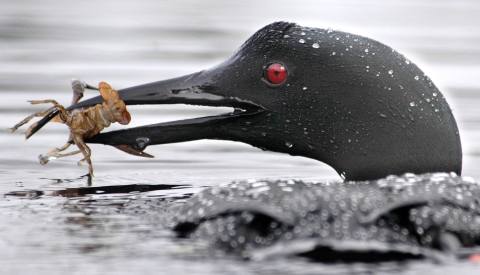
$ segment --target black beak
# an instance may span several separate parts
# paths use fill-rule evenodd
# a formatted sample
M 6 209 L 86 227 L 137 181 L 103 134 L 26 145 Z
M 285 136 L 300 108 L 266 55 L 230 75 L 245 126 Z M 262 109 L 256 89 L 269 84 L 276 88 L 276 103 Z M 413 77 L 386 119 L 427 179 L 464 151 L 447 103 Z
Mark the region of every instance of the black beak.
M 250 101 L 241 99 L 231 94 L 228 88 L 220 87 L 215 80 L 218 75 L 218 69 L 203 71 L 181 77 L 151 83 L 124 89 L 118 91 L 120 98 L 126 105 L 167 104 L 184 104 L 219 107 L 233 107 L 235 112 L 214 116 L 162 123 L 103 133 L 84 140 L 88 143 L 97 143 L 111 145 L 134 155 L 143 155 L 139 153 L 148 145 L 172 143 L 203 139 L 219 139 L 221 126 L 229 123 L 241 117 L 254 115 L 263 112 L 265 108 Z M 103 102 L 101 95 L 81 102 L 67 108 L 68 111 L 89 108 Z M 37 131 L 59 112 L 55 110 L 40 121 L 30 136 Z

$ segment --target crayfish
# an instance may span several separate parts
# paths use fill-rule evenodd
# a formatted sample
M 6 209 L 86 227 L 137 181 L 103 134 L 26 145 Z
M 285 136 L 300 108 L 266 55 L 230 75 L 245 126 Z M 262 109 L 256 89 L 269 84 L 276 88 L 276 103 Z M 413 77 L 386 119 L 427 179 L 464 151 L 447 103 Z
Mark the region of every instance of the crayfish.
M 51 159 L 64 157 L 82 153 L 84 158 L 77 162 L 80 166 L 86 161 L 89 165 L 89 174 L 93 177 L 93 168 L 91 160 L 91 151 L 83 139 L 94 136 L 113 123 L 117 122 L 123 125 L 127 125 L 131 121 L 131 116 L 126 107 L 125 103 L 120 99 L 117 91 L 112 89 L 110 85 L 105 82 L 100 82 L 98 89 L 101 95 L 105 101 L 90 108 L 84 110 L 68 112 L 64 107 L 54 100 L 33 100 L 27 101 L 33 104 L 53 104 L 53 106 L 43 111 L 31 115 L 27 117 L 12 128 L 12 132 L 16 131 L 19 127 L 27 123 L 34 117 L 43 117 L 50 113 L 54 108 L 58 109 L 60 113 L 50 121 L 64 123 L 70 128 L 70 134 L 67 143 L 59 148 L 55 148 L 46 154 L 39 156 L 40 164 L 46 164 Z M 72 79 L 72 86 L 74 93 L 72 105 L 78 102 L 83 96 L 83 92 L 85 88 L 96 89 L 96 88 L 86 84 L 82 81 L 76 79 Z M 67 149 L 73 143 L 77 146 L 79 150 L 67 153 L 60 153 Z M 38 123 L 33 123 L 24 134 L 28 137 Z

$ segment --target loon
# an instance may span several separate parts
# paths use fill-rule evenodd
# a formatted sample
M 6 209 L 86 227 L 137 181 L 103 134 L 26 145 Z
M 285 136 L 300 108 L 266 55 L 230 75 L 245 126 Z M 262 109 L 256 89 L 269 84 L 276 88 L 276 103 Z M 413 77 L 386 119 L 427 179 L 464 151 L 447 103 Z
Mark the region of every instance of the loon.
M 257 258 L 277 254 L 305 255 L 320 260 L 376 260 L 388 255 L 428 256 L 443 251 L 459 255 L 467 247 L 473 248 L 480 244 L 480 188 L 473 180 L 461 177 L 462 151 L 457 124 L 446 99 L 433 83 L 414 63 L 390 47 L 369 38 L 330 29 L 310 28 L 287 22 L 275 22 L 259 30 L 224 62 L 212 68 L 184 76 L 119 90 L 120 98 L 128 105 L 153 104 L 183 104 L 232 107 L 234 111 L 226 114 L 144 126 L 99 134 L 84 141 L 91 143 L 100 143 L 115 146 L 127 146 L 138 153 L 151 145 L 206 139 L 239 141 L 262 149 L 315 159 L 332 167 L 344 181 L 316 183 L 275 180 L 236 182 L 203 190 L 188 200 L 178 215 L 175 230 L 180 236 L 204 239 L 227 250 L 249 258 Z M 68 107 L 69 111 L 92 106 L 103 101 L 99 96 Z M 40 122 L 37 130 L 53 116 L 53 112 Z

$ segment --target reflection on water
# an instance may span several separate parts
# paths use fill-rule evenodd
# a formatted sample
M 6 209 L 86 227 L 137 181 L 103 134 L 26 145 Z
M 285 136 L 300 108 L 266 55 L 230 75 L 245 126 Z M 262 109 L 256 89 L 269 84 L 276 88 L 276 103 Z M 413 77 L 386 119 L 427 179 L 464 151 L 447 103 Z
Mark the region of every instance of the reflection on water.
M 272 21 L 287 20 L 309 26 L 328 27 L 354 32 L 382 41 L 403 53 L 427 73 L 441 89 L 451 104 L 459 124 L 465 156 L 463 174 L 479 180 L 480 122 L 478 111 L 480 104 L 480 39 L 479 19 L 480 4 L 477 0 L 453 1 L 405 1 L 398 3 L 383 1 L 360 2 L 354 1 L 243 1 L 239 2 L 182 0 L 173 2 L 151 1 L 83 1 L 76 3 L 61 2 L 57 0 L 21 1 L 0 1 L 0 128 L 4 129 L 12 126 L 27 115 L 41 110 L 46 106 L 31 106 L 25 100 L 52 98 L 64 105 L 71 101 L 70 78 L 75 77 L 90 83 L 106 81 L 118 89 L 182 75 L 208 68 L 229 56 L 256 30 Z M 1 274 L 150 274 L 154 273 L 183 274 L 193 273 L 212 274 L 277 274 L 281 273 L 300 274 L 325 273 L 336 274 L 391 273 L 418 274 L 423 272 L 442 274 L 450 272 L 470 274 L 479 266 L 462 262 L 439 266 L 430 262 L 416 261 L 376 264 L 325 265 L 298 259 L 274 259 L 267 262 L 240 262 L 200 244 L 176 238 L 171 230 L 173 215 L 188 196 L 205 186 L 214 186 L 234 179 L 267 178 L 314 180 L 339 179 L 331 168 L 308 159 L 261 151 L 239 143 L 214 141 L 203 141 L 148 147 L 155 159 L 142 159 L 102 145 L 91 145 L 96 172 L 92 187 L 88 188 L 85 167 L 77 167 L 75 157 L 52 161 L 44 167 L 38 163 L 38 156 L 65 142 L 69 132 L 65 125 L 47 125 L 26 143 L 21 135 L 0 131 L 0 269 Z M 226 110 L 189 106 L 131 106 L 132 122 L 128 127 L 222 113 Z M 118 124 L 111 129 L 123 129 Z M 86 94 L 87 98 L 97 94 Z

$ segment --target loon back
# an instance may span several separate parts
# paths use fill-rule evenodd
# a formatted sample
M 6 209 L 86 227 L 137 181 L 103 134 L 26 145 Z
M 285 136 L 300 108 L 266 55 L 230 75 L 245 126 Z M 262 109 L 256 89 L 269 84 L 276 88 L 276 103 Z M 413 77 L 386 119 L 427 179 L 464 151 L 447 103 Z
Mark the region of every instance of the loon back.
M 480 244 L 480 186 L 472 181 L 452 174 L 437 173 L 433 174 L 392 176 L 377 181 L 357 182 L 309 183 L 298 181 L 262 181 L 234 182 L 224 186 L 206 189 L 189 199 L 177 217 L 176 231 L 182 236 L 208 240 L 217 246 L 245 257 L 261 258 L 278 254 L 290 254 L 305 255 L 321 261 L 346 261 L 395 260 L 408 257 L 436 256 L 435 251 L 458 253 L 462 247 L 472 247 Z

